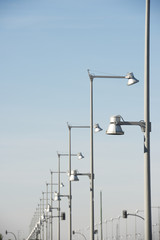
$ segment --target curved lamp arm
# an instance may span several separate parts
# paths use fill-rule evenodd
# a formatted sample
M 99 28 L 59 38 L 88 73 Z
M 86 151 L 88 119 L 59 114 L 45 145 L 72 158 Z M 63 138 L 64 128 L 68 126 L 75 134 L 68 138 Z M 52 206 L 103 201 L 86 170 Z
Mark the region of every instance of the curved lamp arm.
M 124 121 L 124 119 L 119 115 L 115 115 L 117 116 L 112 116 L 110 119 L 110 124 L 106 132 L 109 135 L 123 135 L 124 133 L 121 128 L 121 125 L 125 125 L 140 126 L 143 133 L 144 132 L 146 131 L 146 124 L 143 120 L 139 121 Z M 149 126 L 149 130 L 151 133 L 151 122 Z
M 84 234 L 83 234 L 79 232 L 77 232 L 73 230 L 72 234 L 73 233 L 74 234 L 78 234 L 82 236 L 83 236 L 84 239 L 87 240 L 87 239 Z
M 15 240 L 17 240 L 16 235 L 12 232 L 8 232 L 6 229 L 6 236 L 8 233 L 12 234 L 15 238 Z

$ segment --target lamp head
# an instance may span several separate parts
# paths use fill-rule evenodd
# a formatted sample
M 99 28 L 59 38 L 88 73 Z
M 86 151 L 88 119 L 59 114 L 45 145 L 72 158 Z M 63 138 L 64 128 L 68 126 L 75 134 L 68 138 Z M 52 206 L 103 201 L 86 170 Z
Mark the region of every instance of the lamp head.
M 130 73 L 126 73 L 128 74 L 124 77 L 128 79 L 128 86 L 132 85 L 139 82 L 140 81 L 135 78 L 133 73 L 131 71 Z
M 84 158 L 83 154 L 81 152 L 77 154 L 78 159 L 80 160 Z
M 54 201 L 60 201 L 61 199 L 59 193 L 55 192 L 54 193 Z
M 60 186 L 61 188 L 64 187 L 64 184 L 61 182 Z
M 79 181 L 79 179 L 77 175 L 77 170 L 73 170 L 72 169 L 71 174 L 69 178 L 69 181 Z
M 111 135 L 123 135 L 124 133 L 122 130 L 120 123 L 120 118 L 122 117 L 118 116 L 112 116 L 110 119 L 110 124 L 106 132 L 106 134 Z
M 94 126 L 94 130 L 95 132 L 99 132 L 103 130 L 99 125 L 100 124 L 95 124 Z
M 52 212 L 52 209 L 50 204 L 48 204 L 46 211 L 47 212 Z

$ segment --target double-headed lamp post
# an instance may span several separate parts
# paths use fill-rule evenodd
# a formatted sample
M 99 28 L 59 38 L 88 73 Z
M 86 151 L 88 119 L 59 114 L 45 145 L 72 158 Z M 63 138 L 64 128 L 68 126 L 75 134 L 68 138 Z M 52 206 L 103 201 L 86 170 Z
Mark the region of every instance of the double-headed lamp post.
M 89 72 L 89 70 L 88 69 L 88 73 L 90 80 L 90 169 L 91 177 L 90 196 L 90 240 L 94 240 L 94 160 L 93 141 L 93 80 L 96 78 L 108 78 L 110 79 L 115 78 L 122 79 L 120 78 L 127 79 L 128 79 L 128 85 L 132 85 L 138 82 L 138 80 L 134 77 L 133 73 L 127 73 L 126 76 L 110 76 L 94 75 Z

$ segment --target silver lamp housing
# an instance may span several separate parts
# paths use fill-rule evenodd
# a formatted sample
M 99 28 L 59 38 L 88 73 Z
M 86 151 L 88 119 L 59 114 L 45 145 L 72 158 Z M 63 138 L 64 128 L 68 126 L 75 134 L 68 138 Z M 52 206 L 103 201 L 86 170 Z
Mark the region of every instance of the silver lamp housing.
M 126 73 L 128 74 L 124 77 L 128 79 L 128 86 L 132 85 L 139 82 L 139 80 L 137 80 L 134 76 L 133 72 L 129 72 L 131 73 Z
M 106 134 L 111 135 L 124 135 L 124 133 L 122 129 L 120 123 L 119 125 L 120 121 L 120 118 L 122 117 L 118 116 L 112 116 L 110 119 L 110 123 L 108 128 L 106 132 Z
M 79 179 L 77 175 L 77 170 L 73 170 L 72 169 L 71 174 L 69 178 L 70 181 L 79 181 Z
M 55 192 L 54 193 L 54 201 L 60 201 L 61 199 L 59 193 Z
M 52 208 L 50 204 L 48 204 L 46 211 L 47 212 L 52 212 Z
M 94 125 L 94 130 L 95 132 L 99 132 L 103 130 L 99 125 L 98 123 Z
M 84 158 L 83 154 L 80 152 L 77 154 L 78 159 L 80 160 Z

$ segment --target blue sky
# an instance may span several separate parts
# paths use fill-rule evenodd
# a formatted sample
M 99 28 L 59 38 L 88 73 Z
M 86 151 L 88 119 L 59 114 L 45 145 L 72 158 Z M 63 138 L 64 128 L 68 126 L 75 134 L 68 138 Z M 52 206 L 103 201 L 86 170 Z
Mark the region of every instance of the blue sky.
M 113 75 L 124 75 L 128 72 L 134 72 L 136 78 L 140 80 L 138 84 L 131 87 L 126 87 L 127 81 L 97 79 L 94 83 L 94 122 L 99 122 L 104 131 L 95 136 L 95 209 L 95 222 L 99 222 L 99 191 L 103 190 L 104 219 L 118 216 L 124 208 L 134 211 L 143 207 L 143 135 L 139 128 L 124 127 L 125 135 L 121 137 L 106 136 L 105 131 L 108 125 L 110 115 L 121 114 L 125 120 L 134 120 L 138 121 L 143 119 L 144 45 L 145 1 L 118 0 L 96 1 L 71 1 L 30 0 L 22 1 L 0 0 L 0 84 L 0 160 L 1 164 L 0 171 L 1 179 L 0 183 L 1 195 L 0 220 L 0 232 L 4 235 L 5 230 L 19 232 L 25 237 L 28 233 L 30 221 L 41 196 L 41 192 L 45 190 L 45 181 L 49 181 L 50 177 L 49 169 L 57 170 L 57 158 L 56 151 L 63 152 L 68 152 L 68 135 L 67 122 L 74 125 L 89 125 L 89 81 L 87 69 L 91 69 L 93 73 Z M 160 41 L 160 4 L 158 0 L 151 0 L 151 59 L 150 63 L 151 71 L 150 75 L 151 87 L 151 118 L 152 124 L 151 145 L 152 193 L 152 205 L 159 205 L 159 173 L 160 165 L 158 160 L 159 152 L 159 106 L 160 102 L 159 93 L 160 86 L 158 76 L 159 69 Z M 89 180 L 85 178 L 78 183 L 73 184 L 73 228 L 78 229 L 86 228 L 89 224 Z M 74 130 L 73 134 L 72 147 L 73 152 L 83 151 L 86 159 L 81 162 L 73 161 L 73 167 L 84 172 L 89 171 L 89 130 Z M 62 165 L 63 170 L 67 170 L 67 158 Z M 67 213 L 67 203 L 65 199 L 62 206 Z M 67 179 L 63 176 L 66 187 L 64 191 L 68 192 Z M 62 225 L 67 232 L 67 221 Z

